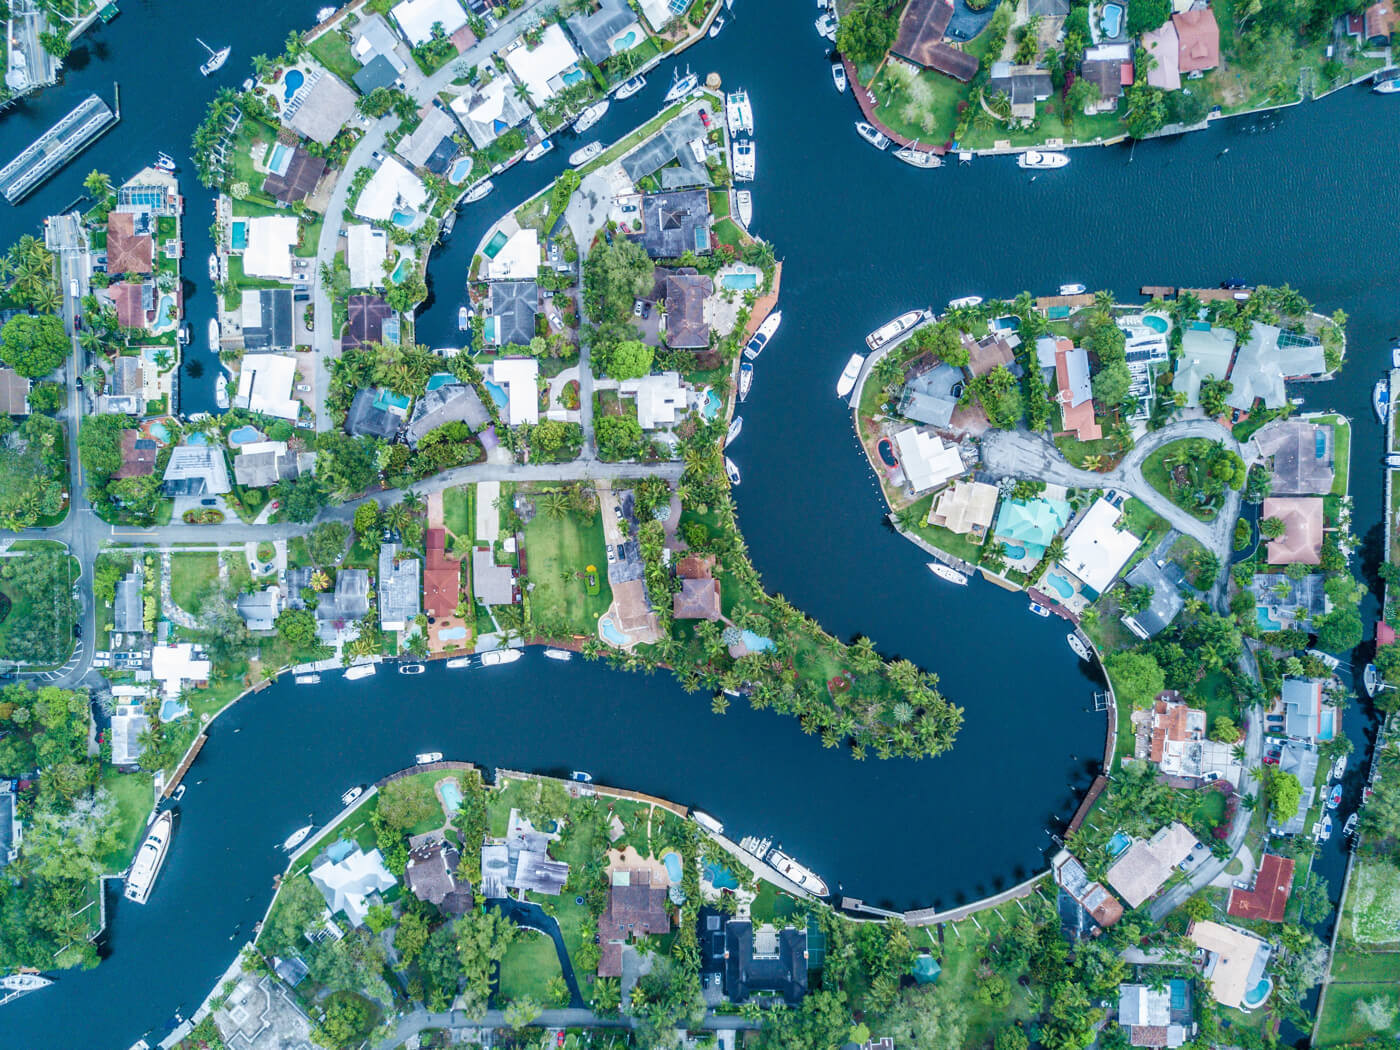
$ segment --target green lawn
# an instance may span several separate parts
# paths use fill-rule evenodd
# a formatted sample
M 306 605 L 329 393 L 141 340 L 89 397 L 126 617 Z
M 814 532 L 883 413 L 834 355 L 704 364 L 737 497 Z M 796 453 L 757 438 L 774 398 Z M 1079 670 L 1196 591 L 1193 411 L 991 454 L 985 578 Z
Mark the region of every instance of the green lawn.
M 1339 944 L 1333 959 L 1332 974 L 1334 980 L 1352 982 L 1379 981 L 1394 981 L 1400 970 L 1400 952 L 1381 952 L 1369 955 L 1355 954 Z
M 780 891 L 769 882 L 760 881 L 758 893 L 751 906 L 752 915 L 756 922 L 772 922 L 776 919 L 785 919 L 797 912 L 797 901 L 787 894 Z
M 1400 985 L 1393 981 L 1382 983 L 1334 983 L 1329 987 L 1318 1029 L 1316 1046 L 1356 1044 L 1375 1036 L 1400 1034 L 1400 1022 L 1396 1019 L 1400 1009 Z M 1383 1011 L 1392 1018 L 1385 1028 L 1377 1029 L 1368 1024 L 1361 1013 L 1361 1005 L 1363 1001 L 1389 1007 Z
M 1143 462 L 1142 471 L 1144 478 L 1159 492 L 1175 504 L 1202 521 L 1213 521 L 1218 514 L 1218 506 L 1198 506 L 1189 494 L 1179 492 L 1164 461 L 1183 451 L 1183 446 L 1188 449 L 1200 448 L 1203 452 L 1211 444 L 1204 439 L 1189 438 L 1169 443 L 1151 454 Z M 1189 477 L 1188 487 L 1194 488 L 1200 481 L 1196 473 L 1204 468 L 1200 457 L 1193 456 L 1186 469 Z
M 1208 726 L 1213 725 L 1216 719 L 1222 716 L 1237 719 L 1235 699 L 1223 672 L 1217 670 L 1211 672 L 1191 687 L 1187 695 L 1206 711 Z
M 1144 503 L 1132 497 L 1124 503 L 1124 528 L 1145 541 L 1165 534 L 1170 527 L 1168 522 Z
M 730 218 L 725 218 L 714 223 L 713 228 L 715 235 L 721 244 L 727 245 L 737 248 L 742 245 L 744 238 L 743 232 L 737 224 Z
M 332 30 L 322 34 L 308 45 L 311 54 L 325 67 L 343 80 L 350 82 L 361 67 L 351 53 L 347 42 L 337 31 Z
M 595 632 L 597 619 L 612 602 L 611 590 L 600 570 L 601 593 L 593 597 L 586 593 L 582 573 L 587 565 L 606 566 L 606 558 L 601 515 L 611 510 L 602 508 L 591 523 L 585 523 L 572 513 L 556 521 L 545 512 L 536 493 L 537 514 L 525 528 L 525 544 L 530 577 L 534 585 L 531 597 L 533 615 L 536 622 L 560 621 L 578 633 L 590 635 Z
M 276 280 L 255 278 L 246 275 L 243 268 L 242 257 L 237 255 L 231 255 L 227 257 L 228 267 L 228 278 L 232 291 L 225 298 L 225 306 L 229 309 L 234 309 L 241 305 L 243 290 L 286 288 L 284 283 Z
M 943 927 L 941 970 L 937 984 L 949 1000 L 962 1004 L 966 1012 L 966 1030 L 961 1045 L 969 1048 L 989 1046 L 997 1031 L 1034 1017 L 1039 1007 L 1038 997 L 1017 982 L 1020 972 L 1005 974 L 1011 991 L 1011 1001 L 1006 1005 L 994 1006 L 978 1002 L 976 997 L 981 961 L 986 955 L 985 943 L 979 935 L 978 927 L 969 920 Z M 977 915 L 977 921 L 983 928 L 995 931 L 1006 927 L 1021 913 L 1019 904 L 1013 901 Z M 931 943 L 928 929 L 910 929 L 910 936 L 916 948 L 928 948 L 938 955 L 938 948 Z
M 717 220 L 728 218 L 730 214 L 730 197 L 728 192 L 724 190 L 712 190 L 709 194 L 709 199 L 712 216 Z
M 112 795 L 117 807 L 117 825 L 118 849 L 102 859 L 108 873 L 125 872 L 146 829 L 146 819 L 153 805 L 153 778 L 151 773 L 121 773 L 110 767 L 103 771 L 102 787 Z
M 909 531 L 941 550 L 958 558 L 975 565 L 980 559 L 983 549 L 981 545 L 973 543 L 967 535 L 956 533 L 945 528 L 928 524 L 927 520 L 929 512 L 936 494 L 931 493 L 910 505 L 910 510 L 917 515 L 917 525 Z
M 1348 487 L 1351 434 L 1350 424 L 1340 416 L 1329 415 L 1318 417 L 1312 421 L 1320 425 L 1329 423 L 1333 428 L 1335 445 L 1334 450 L 1334 481 L 1330 493 L 1339 496 L 1346 496 Z
M 1347 899 L 1347 916 L 1349 920 L 1344 923 L 1343 933 L 1355 941 L 1369 946 L 1392 945 L 1400 941 L 1400 870 L 1382 860 L 1366 858 L 1358 860 Z
M 1112 469 L 1121 460 L 1123 452 L 1116 438 L 1108 437 L 1090 441 L 1083 441 L 1064 435 L 1057 435 L 1053 442 L 1069 463 L 1082 469 L 1100 471 Z
M 443 493 L 443 511 L 444 523 L 447 530 L 460 539 L 470 542 L 474 539 L 475 507 L 475 487 L 470 485 L 447 489 Z
M 1221 823 L 1224 818 L 1226 806 L 1225 794 L 1219 791 L 1210 790 L 1197 793 L 1200 795 L 1200 801 L 1194 811 L 1194 817 L 1208 822 L 1213 825 Z
M 212 552 L 172 553 L 170 592 L 172 600 L 181 608 L 190 613 L 198 613 L 198 598 L 209 586 L 211 582 L 217 581 L 219 568 L 219 554 Z
M 504 1003 L 528 997 L 542 1005 L 548 1004 L 548 986 L 551 979 L 562 974 L 557 953 L 551 939 L 533 930 L 521 930 L 521 936 L 507 951 L 500 968 L 499 999 Z

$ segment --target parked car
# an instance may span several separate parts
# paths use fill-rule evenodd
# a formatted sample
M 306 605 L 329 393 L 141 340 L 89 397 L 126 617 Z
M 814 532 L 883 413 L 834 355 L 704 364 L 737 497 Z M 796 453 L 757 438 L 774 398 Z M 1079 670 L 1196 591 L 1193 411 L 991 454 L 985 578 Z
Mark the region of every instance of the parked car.
M 643 316 L 643 311 L 644 305 L 642 300 L 638 299 L 634 301 L 634 308 L 633 315 L 639 318 Z
M 300 393 L 311 393 L 312 387 L 308 384 L 298 384 L 296 387 L 296 391 Z
M 211 507 L 217 505 L 217 500 L 214 498 L 205 498 L 200 501 L 202 506 Z
M 615 549 L 612 545 L 606 545 L 606 552 L 607 560 L 610 564 L 616 562 L 617 556 Z

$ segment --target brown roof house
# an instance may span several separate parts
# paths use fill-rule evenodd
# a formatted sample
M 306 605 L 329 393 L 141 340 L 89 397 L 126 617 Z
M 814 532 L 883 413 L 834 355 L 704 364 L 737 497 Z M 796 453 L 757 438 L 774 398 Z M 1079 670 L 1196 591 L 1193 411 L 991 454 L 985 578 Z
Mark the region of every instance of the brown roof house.
M 1324 506 L 1321 497 L 1270 497 L 1263 501 L 1261 521 L 1276 517 L 1284 523 L 1285 530 L 1281 538 L 1268 541 L 1267 557 L 1270 564 L 1277 565 L 1299 564 L 1320 565 L 1324 526 Z
M 21 416 L 29 414 L 28 397 L 32 382 L 8 367 L 0 367 L 0 415 Z
M 112 274 L 151 274 L 154 245 L 149 233 L 137 233 L 135 229 L 136 216 L 132 213 L 113 211 L 108 218 L 107 243 L 107 273 Z
M 1364 38 L 1368 43 L 1381 47 L 1388 45 L 1391 36 L 1400 24 L 1400 13 L 1394 0 L 1381 0 L 1365 9 L 1363 16 Z
M 427 615 L 435 617 L 453 616 L 460 599 L 460 560 L 447 554 L 445 550 L 445 530 L 441 528 L 429 528 L 426 533 L 426 557 L 423 570 L 423 607 Z
M 1119 857 L 1106 873 L 1108 884 L 1133 908 L 1137 908 L 1158 892 L 1175 870 L 1189 860 L 1197 846 L 1195 835 L 1184 825 L 1175 821 L 1160 829 L 1148 840 L 1137 839 Z
M 154 473 L 158 449 L 156 442 L 135 429 L 124 429 L 120 434 L 122 463 L 120 467 L 113 476 L 118 479 L 130 477 L 148 476 Z
M 967 370 L 975 377 L 986 375 L 998 367 L 1004 367 L 1010 370 L 1015 367 L 1014 348 L 1019 345 L 1019 337 L 1013 333 L 994 332 L 979 340 L 966 333 L 961 334 L 962 343 L 969 355 Z
M 712 576 L 713 557 L 691 556 L 681 559 L 677 567 L 677 575 L 681 582 L 681 588 L 673 598 L 673 618 L 688 620 L 719 620 L 722 616 L 721 589 L 719 581 Z
M 148 313 L 155 308 L 154 288 L 148 281 L 138 283 L 122 283 L 108 287 L 107 294 L 115 309 L 118 321 L 122 327 L 136 329 L 146 329 L 148 322 Z
M 704 275 L 675 272 L 667 275 L 665 282 L 666 342 L 670 348 L 707 349 L 710 343 L 710 326 L 704 317 L 704 302 L 713 291 L 713 282 Z
M 1106 928 L 1114 924 L 1121 918 L 1123 911 L 1121 903 L 1099 882 L 1090 880 L 1080 861 L 1066 850 L 1060 850 L 1052 860 L 1052 874 L 1057 884 L 1065 894 L 1087 913 L 1098 926 Z
M 1269 922 L 1282 922 L 1293 879 L 1295 866 L 1294 860 L 1271 854 L 1264 854 L 1255 876 L 1254 886 L 1249 890 L 1231 889 L 1227 910 L 1228 915 L 1246 919 L 1256 919 Z
M 597 923 L 601 952 L 597 973 L 604 977 L 621 977 L 623 948 L 627 941 L 650 935 L 667 933 L 671 927 L 671 914 L 668 904 L 668 888 L 663 884 L 652 884 L 652 872 L 645 869 L 618 868 L 611 872 L 611 882 L 607 907 Z
M 1219 28 L 1212 10 L 1206 7 L 1175 14 L 1171 17 L 1179 39 L 1178 68 L 1181 74 L 1214 69 L 1219 65 Z
M 298 144 L 281 162 L 278 169 L 269 173 L 263 184 L 264 191 L 282 203 L 289 204 L 303 200 L 312 193 L 327 167 L 326 159 L 313 155 Z
M 1330 492 L 1334 481 L 1334 434 L 1331 425 L 1314 423 L 1301 419 L 1283 419 L 1269 422 L 1254 435 L 1253 441 L 1262 456 L 1271 460 L 1273 485 L 1271 490 L 1280 496 L 1297 495 L 1324 495 Z
M 410 852 L 405 871 L 405 881 L 410 891 L 419 899 L 431 903 L 447 915 L 463 915 L 470 909 L 473 902 L 472 890 L 468 881 L 457 877 L 460 854 L 448 844 L 439 842 L 417 847 Z
M 910 0 L 901 17 L 896 40 L 891 50 L 900 57 L 921 66 L 932 67 L 935 47 L 943 40 L 954 11 L 953 4 L 948 0 Z

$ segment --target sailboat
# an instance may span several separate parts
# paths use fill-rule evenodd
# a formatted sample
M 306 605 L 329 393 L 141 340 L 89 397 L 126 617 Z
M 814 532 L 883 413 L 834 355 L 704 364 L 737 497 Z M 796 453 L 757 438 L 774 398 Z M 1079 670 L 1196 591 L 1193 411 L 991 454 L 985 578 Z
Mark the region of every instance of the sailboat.
M 204 76 L 208 76 L 222 68 L 231 54 L 231 46 L 226 46 L 216 51 L 200 39 L 196 38 L 199 43 L 210 55 L 209 59 L 200 66 L 200 71 Z
M 669 104 L 679 101 L 687 96 L 698 88 L 698 77 L 687 68 L 685 76 L 681 77 L 678 70 L 674 73 L 672 85 L 664 97 L 664 102 Z

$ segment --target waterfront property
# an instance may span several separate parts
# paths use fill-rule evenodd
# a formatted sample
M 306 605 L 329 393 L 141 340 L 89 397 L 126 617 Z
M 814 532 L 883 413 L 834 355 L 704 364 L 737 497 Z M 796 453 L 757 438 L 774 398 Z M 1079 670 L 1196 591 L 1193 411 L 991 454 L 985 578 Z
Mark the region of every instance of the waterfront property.
M 397 880 L 385 867 L 380 851 L 376 848 L 366 852 L 339 839 L 314 861 L 309 873 L 312 882 L 324 897 L 328 910 L 333 914 L 344 914 L 352 926 L 357 927 L 364 923 L 370 906 L 377 902 L 377 896 L 397 885 Z
M 1041 495 L 1026 499 L 1011 498 L 1002 501 L 993 537 L 1001 543 L 1009 561 L 1028 570 L 1041 560 L 1047 548 L 1069 521 L 1072 511 L 1063 487 L 1047 485 Z
M 1236 918 L 1278 923 L 1283 921 L 1294 877 L 1295 860 L 1266 852 L 1255 869 L 1253 884 L 1249 889 L 1231 888 L 1226 912 Z
M 1131 908 L 1137 908 L 1155 895 L 1177 868 L 1202 859 L 1209 854 L 1189 829 L 1179 822 L 1172 822 L 1146 840 L 1135 840 L 1108 869 L 1106 876 L 1108 883 Z M 1195 857 L 1197 850 L 1205 856 Z
M 1118 574 L 1142 542 L 1135 534 L 1117 526 L 1123 514 L 1121 507 L 1098 497 L 1066 537 L 1063 554 L 1058 565 L 1072 574 L 1093 593 L 1085 596 L 1091 601 L 1109 590 Z M 1063 587 L 1055 587 L 1061 598 L 1070 598 Z
M 1142 984 L 1121 984 L 1118 990 L 1117 1024 L 1127 1032 L 1129 1045 L 1141 1047 L 1180 1047 L 1195 1034 L 1197 1027 L 1192 1009 L 1190 986 L 1185 980 L 1174 979 L 1167 982 L 1165 987 L 1152 987 Z
M 1264 499 L 1261 510 L 1261 520 L 1278 519 L 1284 526 L 1282 534 L 1277 538 L 1268 541 L 1267 555 L 1270 565 L 1319 565 L 1321 561 L 1324 523 L 1324 501 L 1318 497 L 1271 497 Z
M 1306 419 L 1279 419 L 1268 423 L 1253 435 L 1252 442 L 1259 455 L 1269 461 L 1273 494 L 1283 496 L 1326 495 L 1332 491 L 1334 476 L 1335 431 L 1331 425 L 1315 423 Z
M 1241 929 L 1210 921 L 1199 921 L 1192 924 L 1189 935 L 1193 943 L 1205 952 L 1206 960 L 1201 974 L 1210 981 L 1211 996 L 1223 1006 L 1246 1010 L 1257 1008 L 1267 998 L 1272 985 L 1264 973 L 1272 953 L 1267 943 L 1260 938 Z
M 993 521 L 997 507 L 998 493 L 996 486 L 974 480 L 960 480 L 954 482 L 937 495 L 930 507 L 928 524 L 947 529 L 959 535 L 966 535 L 973 543 L 982 544 Z
M 1061 896 L 1059 911 L 1063 924 L 1067 911 L 1070 919 L 1069 926 L 1076 931 L 1085 931 L 1093 926 L 1108 928 L 1119 920 L 1123 913 L 1122 904 L 1100 883 L 1090 879 L 1081 862 L 1066 850 L 1060 850 L 1051 860 L 1051 870 Z

